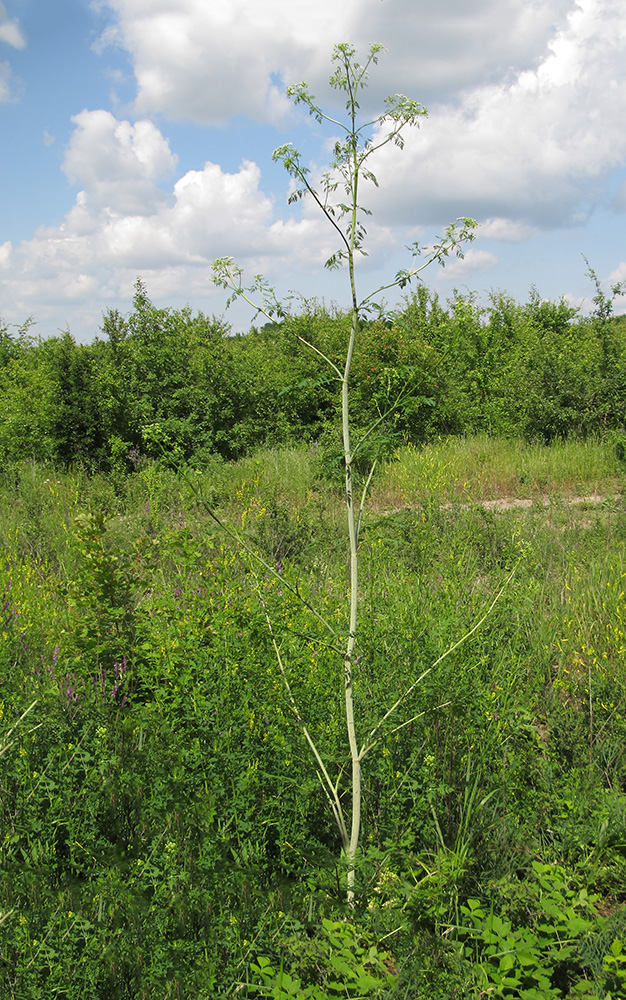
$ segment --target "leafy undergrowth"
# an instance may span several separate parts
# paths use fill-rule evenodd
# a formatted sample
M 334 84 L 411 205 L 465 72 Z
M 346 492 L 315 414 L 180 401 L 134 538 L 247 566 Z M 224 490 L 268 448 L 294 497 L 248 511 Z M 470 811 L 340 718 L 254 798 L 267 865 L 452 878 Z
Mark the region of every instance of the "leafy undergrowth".
M 0 525 L 0 888 L 0 992 L 6 997 L 123 1000 L 246 996 L 252 998 L 396 997 L 405 1000 L 480 997 L 621 997 L 626 991 L 624 882 L 626 873 L 626 564 L 626 518 L 619 495 L 619 461 L 601 444 L 586 466 L 563 446 L 553 450 L 466 441 L 407 455 L 382 472 L 375 489 L 404 509 L 366 516 L 362 528 L 363 626 L 358 647 L 357 705 L 363 734 L 501 595 L 481 628 L 419 683 L 365 764 L 364 848 L 359 861 L 357 906 L 348 911 L 336 830 L 306 744 L 291 713 L 267 625 L 267 611 L 294 695 L 334 777 L 341 775 L 348 759 L 341 720 L 342 669 L 311 606 L 342 635 L 345 563 L 341 509 L 333 488 L 320 485 L 315 450 L 265 454 L 238 464 L 216 462 L 185 477 L 149 463 L 125 482 L 22 465 L 5 480 Z M 501 467 L 508 448 L 537 481 L 536 461 L 564 471 L 540 487 L 553 495 L 550 507 L 497 513 L 478 506 L 443 506 L 450 498 L 485 495 L 490 446 Z M 610 492 L 611 503 L 581 512 L 561 501 L 569 489 Z M 197 497 L 197 488 L 264 561 L 249 559 L 241 542 L 221 532 Z M 469 454 L 480 452 L 476 491 L 457 484 L 474 480 Z M 422 497 L 416 509 L 405 508 L 408 488 Z

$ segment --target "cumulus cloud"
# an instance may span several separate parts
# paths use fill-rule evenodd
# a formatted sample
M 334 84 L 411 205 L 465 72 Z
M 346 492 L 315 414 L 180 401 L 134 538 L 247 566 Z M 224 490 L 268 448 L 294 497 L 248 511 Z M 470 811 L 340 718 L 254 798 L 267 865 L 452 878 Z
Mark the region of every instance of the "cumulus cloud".
M 227 3 L 207 3 L 203 0 L 106 0 L 117 16 L 116 26 L 108 28 L 100 44 L 118 44 L 132 57 L 137 84 L 136 110 L 140 114 L 158 113 L 208 124 L 221 123 L 237 113 L 261 120 L 280 120 L 288 108 L 282 96 L 282 84 L 308 80 L 315 93 L 327 92 L 328 62 L 333 43 L 349 40 L 364 53 L 372 42 L 380 42 L 393 53 L 393 58 L 382 62 L 372 78 L 372 92 L 363 94 L 364 106 L 373 98 L 401 89 L 424 102 L 453 96 L 457 89 L 484 83 L 514 68 L 534 68 L 537 49 L 547 43 L 556 21 L 561 21 L 570 6 L 569 0 L 526 0 L 474 0 L 470 8 L 465 0 L 448 0 L 445 5 L 433 0 L 418 4 L 413 0 L 319 0 L 312 4 L 307 0 L 231 0 Z
M 323 262 L 333 249 L 322 220 L 306 209 L 299 220 L 278 219 L 273 200 L 261 191 L 261 171 L 254 162 L 244 161 L 236 172 L 226 172 L 217 164 L 207 161 L 201 170 L 189 170 L 165 191 L 157 183 L 175 168 L 176 161 L 163 134 L 150 121 L 119 121 L 106 111 L 82 111 L 74 119 L 75 129 L 62 167 L 69 178 L 81 186 L 73 206 L 60 226 L 40 226 L 32 238 L 12 247 L 9 242 L 0 247 L 0 265 L 12 315 L 32 311 L 32 302 L 42 303 L 44 313 L 56 304 L 99 298 L 100 306 L 109 299 L 128 295 L 137 273 L 152 275 L 161 295 L 174 288 L 177 293 L 212 290 L 209 265 L 216 256 L 234 256 L 253 273 L 274 266 L 285 274 L 299 263 Z
M 458 104 L 438 105 L 422 128 L 408 133 L 404 155 L 399 158 L 387 148 L 378 158 L 377 166 L 382 192 L 375 201 L 390 219 L 409 214 L 437 222 L 447 216 L 469 214 L 481 219 L 492 216 L 540 229 L 569 225 L 583 221 L 591 206 L 601 201 L 608 173 L 626 158 L 626 132 L 621 124 L 626 103 L 626 76 L 623 71 L 626 48 L 626 25 L 620 0 L 578 0 L 562 26 L 553 35 L 536 67 L 518 72 L 510 79 L 465 91 Z
M 450 258 L 436 276 L 440 280 L 467 280 L 471 276 L 488 272 L 492 268 L 498 263 L 498 257 L 491 252 L 472 247 L 465 252 L 464 257 Z
M 137 273 L 150 272 L 164 297 L 171 291 L 189 298 L 210 286 L 208 265 L 215 256 L 232 255 L 251 270 L 282 276 L 315 271 L 336 248 L 335 235 L 310 202 L 294 213 L 275 203 L 257 164 L 246 158 L 237 168 L 223 169 L 218 151 L 210 161 L 177 175 L 177 158 L 155 118 L 224 126 L 236 115 L 276 126 L 275 146 L 300 126 L 284 96 L 284 83 L 308 80 L 323 106 L 337 97 L 327 87 L 330 48 L 344 38 L 364 52 L 372 39 L 387 46 L 362 97 L 363 111 L 378 110 L 387 92 L 403 91 L 429 105 L 430 118 L 408 133 L 404 153 L 390 146 L 373 163 L 381 188 L 363 190 L 377 223 L 368 224 L 371 255 L 360 267 L 373 268 L 372 259 L 388 259 L 412 236 L 425 237 L 459 215 L 472 215 L 483 223 L 477 238 L 519 245 L 551 228 L 579 225 L 608 195 L 608 174 L 626 160 L 626 132 L 621 125 L 626 97 L 626 29 L 621 0 L 466 0 L 346 0 L 306 0 L 223 0 L 98 0 L 115 12 L 115 22 L 100 39 L 99 51 L 115 44 L 129 54 L 136 81 L 136 100 L 119 118 L 105 110 L 83 110 L 73 118 L 74 129 L 62 167 L 69 181 L 80 189 L 61 226 L 40 227 L 32 238 L 0 252 L 7 299 L 21 313 L 33 312 L 33 303 L 74 302 L 99 313 L 102 303 L 129 296 Z M 456 281 L 492 270 L 499 261 L 494 254 L 474 244 L 463 261 L 450 261 L 441 278 Z M 626 204 L 626 185 L 613 198 L 612 207 L 619 212 Z M 9 94 L 8 71 L 0 68 L 0 95 Z
M 136 111 L 140 114 L 162 114 L 175 119 L 184 119 L 207 124 L 225 123 L 234 114 L 244 114 L 262 121 L 279 120 L 288 109 L 280 76 L 300 81 L 303 66 L 312 71 L 320 61 L 328 62 L 328 52 L 320 52 L 320 43 L 329 37 L 341 39 L 362 6 L 364 0 L 343 0 L 341 5 L 325 0 L 312 5 L 298 0 L 266 0 L 262 3 L 240 0 L 209 4 L 202 0 L 161 0 L 148 4 L 141 0 L 108 0 L 108 4 L 117 14 L 117 25 L 107 31 L 101 42 L 123 46 L 132 58 L 137 85 Z
M 26 41 L 19 25 L 19 21 L 14 18 L 9 18 L 4 4 L 0 1 L 0 42 L 3 42 L 17 49 L 23 49 L 26 45 Z
M 490 239 L 510 243 L 518 243 L 539 235 L 540 231 L 538 227 L 504 218 L 490 218 L 481 222 L 478 234 L 481 239 Z
M 626 97 L 626 27 L 621 0 L 475 0 L 470 9 L 465 0 L 450 0 L 444 6 L 432 0 L 416 5 L 414 0 L 320 0 L 312 6 L 303 0 L 233 0 L 228 4 L 208 4 L 202 0 L 105 0 L 118 16 L 105 41 L 123 46 L 131 56 L 137 83 L 136 112 L 211 124 L 224 123 L 235 114 L 279 124 L 289 108 L 282 94 L 283 83 L 307 79 L 322 102 L 334 97 L 327 84 L 331 43 L 349 38 L 363 53 L 373 39 L 390 49 L 371 75 L 371 88 L 362 95 L 364 107 L 399 89 L 431 106 L 431 119 L 409 135 L 405 155 L 398 161 L 395 149 L 378 158 L 384 194 L 374 200 L 390 225 L 409 219 L 438 225 L 459 213 L 507 222 L 491 229 L 493 238 L 513 240 L 516 226 L 536 229 L 580 223 L 603 196 L 605 174 L 626 157 L 626 134 L 621 124 Z
M 4 43 L 16 49 L 24 49 L 26 42 L 20 27 L 18 20 L 14 18 L 9 18 L 5 6 L 0 0 L 0 43 Z M 9 102 L 15 99 L 14 89 L 12 83 L 12 68 L 8 61 L 0 61 L 0 104 Z
M 608 275 L 608 282 L 611 284 L 616 284 L 622 281 L 626 280 L 626 262 L 622 262 Z
M 80 187 L 74 203 L 60 226 L 40 226 L 31 239 L 0 248 L 1 285 L 10 304 L 9 318 L 19 318 L 34 311 L 43 318 L 71 308 L 73 322 L 97 328 L 102 307 L 130 298 L 136 274 L 142 274 L 161 299 L 168 296 L 204 302 L 213 295 L 218 307 L 221 300 L 211 281 L 211 262 L 218 256 L 233 256 L 249 275 L 261 272 L 288 282 L 294 272 L 319 274 L 326 259 L 337 249 L 337 237 L 312 201 L 305 202 L 297 216 L 279 206 L 262 189 L 262 174 L 257 164 L 246 159 L 232 173 L 209 161 L 199 170 L 189 170 L 171 184 L 158 186 L 163 177 L 175 169 L 176 161 L 163 134 L 151 122 L 119 120 L 106 111 L 83 111 L 73 118 L 75 129 L 62 167 L 69 178 Z M 397 248 L 397 237 L 384 227 L 373 224 L 369 227 L 369 247 L 385 256 Z M 367 257 L 361 267 L 370 266 Z
M 71 119 L 76 125 L 63 164 L 63 169 L 69 180 L 84 185 L 84 194 L 77 207 L 82 210 L 76 214 L 83 216 L 86 205 L 92 215 L 95 208 L 127 214 L 148 214 L 166 197 L 155 184 L 159 179 L 171 175 L 176 166 L 177 158 L 170 150 L 168 142 L 152 122 L 143 119 L 132 125 L 127 121 L 120 121 L 105 110 L 83 110 Z

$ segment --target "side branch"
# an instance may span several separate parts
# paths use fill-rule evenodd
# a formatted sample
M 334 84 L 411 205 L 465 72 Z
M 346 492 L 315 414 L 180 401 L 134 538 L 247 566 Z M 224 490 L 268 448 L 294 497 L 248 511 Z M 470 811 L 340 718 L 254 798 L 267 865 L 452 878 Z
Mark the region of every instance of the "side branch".
M 333 638 L 337 638 L 337 632 L 330 624 L 299 592 L 296 588 L 256 551 L 250 545 L 235 528 L 227 524 L 218 516 L 209 502 L 202 495 L 197 487 L 189 478 L 184 469 L 180 469 L 180 473 L 187 484 L 191 489 L 196 498 L 203 506 L 210 517 L 223 533 L 235 541 L 242 547 L 249 557 L 261 565 L 271 576 L 280 581 L 281 585 L 296 597 L 305 608 L 316 617 Z
M 266 604 L 259 590 L 258 591 L 259 600 L 263 607 L 267 625 L 282 679 L 285 686 L 290 708 L 315 758 L 319 769 L 318 776 L 327 797 L 341 837 L 342 845 L 345 851 L 349 843 L 349 839 L 338 791 L 338 784 L 333 784 L 323 761 L 314 741 L 305 725 L 291 689 L 278 644 L 276 640 Z
M 488 609 L 479 621 L 455 643 L 451 646 L 426 670 L 416 680 L 398 699 L 385 714 L 369 734 L 360 752 L 359 756 L 361 761 L 369 751 L 380 741 L 381 737 L 374 738 L 386 721 L 399 707 L 425 677 L 458 648 L 479 629 L 488 617 L 506 588 L 514 576 L 516 569 L 514 569 L 494 598 Z

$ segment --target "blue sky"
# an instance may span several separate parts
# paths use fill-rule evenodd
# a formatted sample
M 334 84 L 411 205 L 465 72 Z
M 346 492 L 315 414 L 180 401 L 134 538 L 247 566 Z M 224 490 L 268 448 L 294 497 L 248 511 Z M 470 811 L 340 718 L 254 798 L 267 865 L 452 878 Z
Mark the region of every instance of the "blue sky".
M 484 302 L 492 289 L 525 301 L 533 284 L 543 298 L 565 298 L 587 311 L 594 288 L 585 274 L 584 254 L 606 286 L 626 278 L 626 18 L 622 0 L 417 0 L 283 0 L 6 0 L 0 4 L 0 118 L 5 155 L 0 162 L 0 316 L 12 325 L 34 316 L 35 332 L 45 337 L 67 328 L 82 342 L 96 336 L 105 309 L 130 310 L 134 281 L 141 274 L 155 303 L 222 314 L 226 296 L 211 284 L 211 260 L 230 255 L 251 275 L 262 271 L 283 296 L 293 289 L 341 306 L 346 303 L 346 274 L 325 272 L 322 264 L 334 247 L 332 231 L 310 204 L 294 210 L 287 205 L 288 177 L 270 158 L 275 146 L 293 140 L 315 173 L 324 167 L 332 132 L 307 119 L 284 98 L 284 85 L 306 79 L 322 105 L 339 113 L 327 83 L 333 44 L 349 40 L 363 53 L 374 40 L 386 46 L 362 103 L 367 113 L 376 113 L 388 93 L 403 92 L 427 105 L 430 117 L 408 137 L 404 152 L 390 147 L 376 161 L 380 190 L 366 190 L 366 203 L 373 209 L 368 258 L 358 272 L 362 296 L 409 262 L 404 246 L 415 238 L 427 243 L 458 215 L 476 217 L 481 227 L 464 260 L 423 275 L 444 300 L 456 289 L 476 292 Z M 250 316 L 240 307 L 229 317 L 235 329 L 246 329 Z M 616 311 L 626 312 L 626 297 L 616 301 Z

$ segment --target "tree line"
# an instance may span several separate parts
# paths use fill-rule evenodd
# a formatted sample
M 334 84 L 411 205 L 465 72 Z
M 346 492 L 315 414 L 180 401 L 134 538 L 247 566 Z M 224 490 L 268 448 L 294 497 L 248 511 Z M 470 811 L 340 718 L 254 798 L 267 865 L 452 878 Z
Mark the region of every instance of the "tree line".
M 279 446 L 295 441 L 322 442 L 332 467 L 338 422 L 336 390 L 320 357 L 300 342 L 302 337 L 332 360 L 342 357 L 349 332 L 349 315 L 311 302 L 281 321 L 234 336 L 224 319 L 152 305 L 142 279 L 138 279 L 130 314 L 108 311 L 92 344 L 78 344 L 69 331 L 46 340 L 33 337 L 28 323 L 15 332 L 0 324 L 0 459 L 5 465 L 27 459 L 67 466 L 79 462 L 93 471 L 132 470 L 147 459 L 169 455 L 178 462 L 201 463 L 211 455 L 234 461 L 260 446 Z M 599 435 L 623 429 L 626 408 L 626 318 L 611 315 L 611 302 L 602 296 L 588 319 L 564 301 L 543 301 L 534 289 L 524 305 L 501 293 L 493 293 L 485 306 L 473 296 L 456 292 L 445 304 L 423 284 L 395 311 L 366 323 L 356 348 L 351 387 L 351 417 L 357 430 L 379 421 L 370 449 L 388 450 L 403 442 L 420 443 L 441 435 L 484 432 L 547 442 L 559 437 Z

